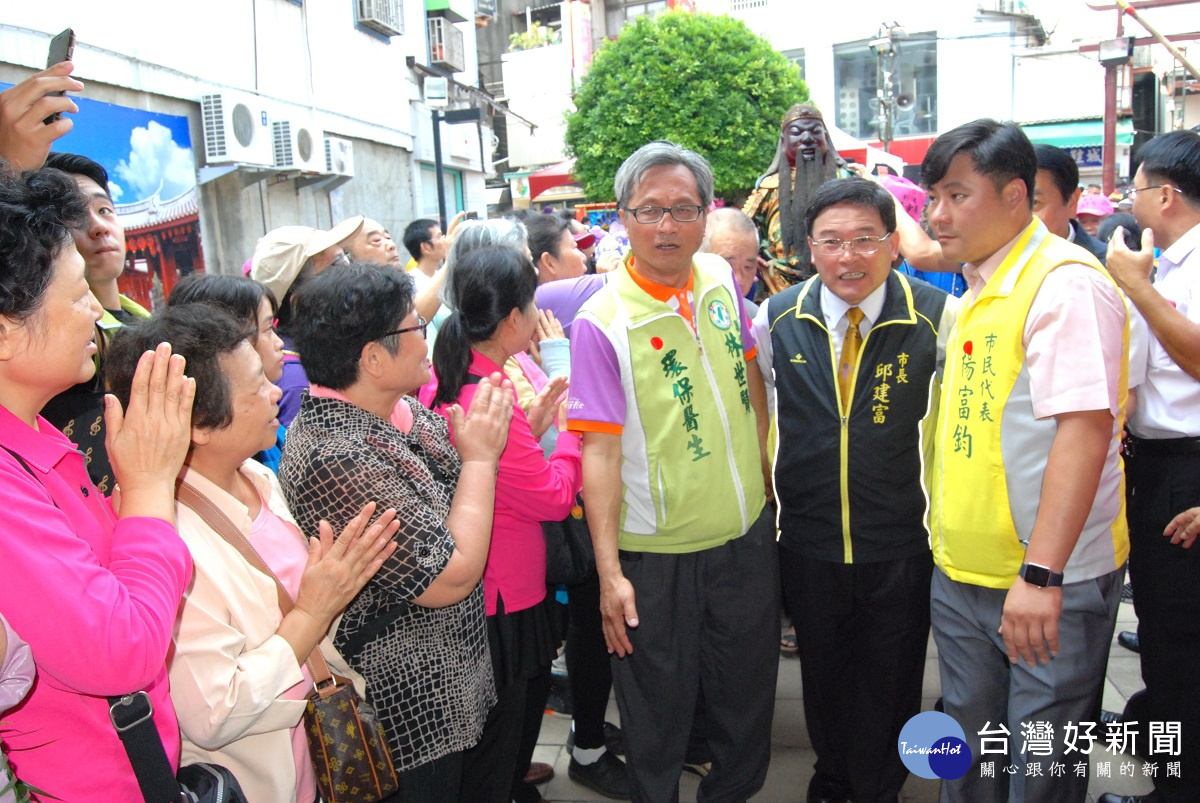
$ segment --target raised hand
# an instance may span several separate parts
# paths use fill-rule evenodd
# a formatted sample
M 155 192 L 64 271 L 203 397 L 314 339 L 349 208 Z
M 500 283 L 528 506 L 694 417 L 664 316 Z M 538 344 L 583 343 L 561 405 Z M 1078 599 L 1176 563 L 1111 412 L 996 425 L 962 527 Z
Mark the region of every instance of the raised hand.
M 549 381 L 542 391 L 538 393 L 530 403 L 527 416 L 534 439 L 539 439 L 559 417 L 560 410 L 564 408 L 564 393 L 568 387 L 568 380 L 564 377 L 555 377 Z
M 392 538 L 399 528 L 395 509 L 389 509 L 371 523 L 376 506 L 373 502 L 367 504 L 355 518 L 350 521 L 335 541 L 328 522 L 321 520 L 318 537 L 309 539 L 309 558 L 299 586 L 295 607 L 322 623 L 325 629 L 374 575 L 397 548 Z
M 476 461 L 496 465 L 506 444 L 515 396 L 512 383 L 497 372 L 479 382 L 468 412 L 464 413 L 460 405 L 450 405 L 448 411 L 457 449 L 464 463 Z
M 65 115 L 47 126 L 43 121 L 55 113 L 78 112 L 78 107 L 70 97 L 51 94 L 60 91 L 80 92 L 84 84 L 68 76 L 74 68 L 72 62 L 61 62 L 0 93 L 0 156 L 16 170 L 34 170 L 42 168 L 53 142 L 73 129 L 73 121 Z
M 117 398 L 109 393 L 105 398 L 106 449 L 122 494 L 122 516 L 151 516 L 174 521 L 174 484 L 191 442 L 191 414 L 195 393 L 195 380 L 184 376 L 185 360 L 181 355 L 172 355 L 170 344 L 162 343 L 153 351 L 146 351 L 139 360 L 132 382 L 128 409 L 123 410 Z

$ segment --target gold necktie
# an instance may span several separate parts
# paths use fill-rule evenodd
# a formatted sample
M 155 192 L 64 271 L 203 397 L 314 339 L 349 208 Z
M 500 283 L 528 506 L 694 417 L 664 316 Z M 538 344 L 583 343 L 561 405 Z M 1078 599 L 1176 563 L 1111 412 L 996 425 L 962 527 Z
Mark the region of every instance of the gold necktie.
M 859 307 L 851 307 L 846 313 L 849 324 L 842 346 L 838 369 L 838 382 L 843 414 L 849 414 L 851 386 L 862 341 L 859 325 L 865 316 Z

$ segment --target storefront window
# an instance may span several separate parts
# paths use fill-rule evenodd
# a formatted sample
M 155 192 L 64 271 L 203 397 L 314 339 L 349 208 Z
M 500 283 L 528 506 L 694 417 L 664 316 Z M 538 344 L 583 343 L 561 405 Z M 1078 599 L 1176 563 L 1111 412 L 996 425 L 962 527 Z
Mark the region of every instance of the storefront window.
M 897 99 L 893 121 L 893 137 L 936 133 L 937 129 L 937 45 L 933 34 L 918 34 L 897 39 L 893 71 L 893 95 Z M 879 104 L 877 88 L 881 79 L 880 61 L 866 40 L 835 46 L 836 117 L 838 127 L 860 139 L 879 139 Z

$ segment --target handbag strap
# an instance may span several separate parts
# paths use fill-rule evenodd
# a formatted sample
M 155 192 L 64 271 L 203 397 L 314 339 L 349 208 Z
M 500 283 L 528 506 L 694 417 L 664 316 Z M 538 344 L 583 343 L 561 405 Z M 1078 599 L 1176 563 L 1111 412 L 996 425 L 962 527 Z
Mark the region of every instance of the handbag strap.
M 153 706 L 146 691 L 140 691 L 128 695 L 107 697 L 110 719 L 123 745 L 143 797 L 146 803 L 157 803 L 183 801 L 183 791 L 173 773 L 153 717 Z M 25 460 L 13 450 L 4 445 L 5 450 L 41 485 L 41 480 Z
M 180 480 L 176 488 L 176 499 L 182 504 L 193 510 L 207 525 L 238 551 L 251 566 L 275 581 L 278 602 L 282 615 L 286 616 L 294 607 L 292 598 L 274 573 L 238 527 L 209 499 L 187 482 Z M 334 686 L 331 672 L 320 651 L 319 642 L 306 661 L 316 687 L 320 692 L 325 684 L 330 683 L 331 694 Z

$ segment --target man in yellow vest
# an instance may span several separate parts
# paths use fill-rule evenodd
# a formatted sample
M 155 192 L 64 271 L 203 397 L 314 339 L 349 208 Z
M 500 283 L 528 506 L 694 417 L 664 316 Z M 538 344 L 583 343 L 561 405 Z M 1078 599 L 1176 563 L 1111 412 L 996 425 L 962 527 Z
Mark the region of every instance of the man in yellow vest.
M 774 530 L 764 494 L 765 396 L 749 323 L 729 264 L 714 254 L 698 254 L 714 189 L 711 168 L 701 156 L 669 142 L 653 142 L 634 153 L 617 172 L 614 191 L 631 246 L 623 264 L 585 304 L 572 324 L 572 384 L 567 426 L 583 433 L 584 492 L 600 584 L 600 606 L 626 744 L 632 800 L 654 803 L 676 799 L 698 693 L 703 695 L 713 770 L 701 781 L 701 800 L 746 800 L 762 787 L 768 764 L 778 658 L 778 568 Z
M 1129 548 L 1119 444 L 1128 382 L 1129 314 L 1119 290 L 1090 253 L 1051 234 L 1030 211 L 1038 163 L 1032 145 L 1017 126 L 979 119 L 944 134 L 933 143 L 922 165 L 922 179 L 929 191 L 929 218 L 945 258 L 962 263 L 969 289 L 947 346 L 946 369 L 936 431 L 931 501 L 932 545 L 935 567 L 931 591 L 931 623 L 938 650 L 945 711 L 963 727 L 973 760 L 962 777 L 942 781 L 942 801 L 1084 801 L 1089 779 L 1074 772 L 1091 735 L 1103 740 L 1102 728 L 1094 727 Z

